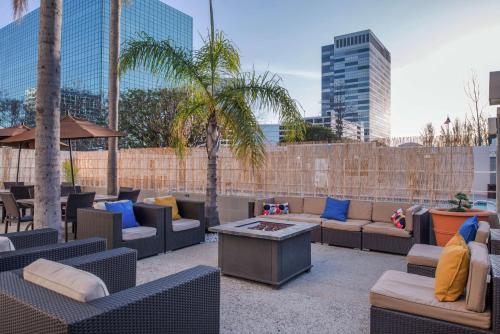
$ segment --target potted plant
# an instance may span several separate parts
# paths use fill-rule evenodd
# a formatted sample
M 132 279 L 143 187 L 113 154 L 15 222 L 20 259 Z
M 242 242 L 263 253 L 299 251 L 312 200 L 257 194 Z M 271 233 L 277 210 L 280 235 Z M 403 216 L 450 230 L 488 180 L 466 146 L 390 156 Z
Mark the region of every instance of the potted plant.
M 432 216 L 433 226 L 437 244 L 439 246 L 444 246 L 457 232 L 462 224 L 470 217 L 476 216 L 480 219 L 482 218 L 486 220 L 493 213 L 489 211 L 477 209 L 473 209 L 467 196 L 465 193 L 459 192 L 448 202 L 454 206 L 451 208 L 435 208 L 430 210 Z

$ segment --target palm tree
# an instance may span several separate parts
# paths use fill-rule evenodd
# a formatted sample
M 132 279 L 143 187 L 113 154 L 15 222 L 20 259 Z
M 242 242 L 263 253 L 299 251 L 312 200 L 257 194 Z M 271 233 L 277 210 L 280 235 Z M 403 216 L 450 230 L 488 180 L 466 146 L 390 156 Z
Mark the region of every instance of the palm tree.
M 60 229 L 61 210 L 60 205 L 60 88 L 60 68 L 62 0 L 41 0 L 39 18 L 37 82 L 35 119 L 37 128 L 35 142 L 35 208 L 34 223 L 35 227 L 44 227 L 49 226 L 58 230 Z M 27 0 L 13 0 L 14 17 L 19 19 L 27 8 Z
M 119 86 L 118 67 L 120 48 L 120 18 L 121 14 L 122 0 L 111 0 L 111 8 L 109 26 L 109 61 L 108 106 L 108 116 L 109 128 L 116 131 L 118 130 L 118 114 L 119 92 Z M 115 136 L 108 139 L 108 159 L 107 182 L 107 190 L 108 194 L 117 194 L 117 166 L 118 144 L 118 140 Z
M 184 50 L 176 47 L 170 40 L 158 41 L 144 32 L 139 39 L 130 41 L 124 49 L 120 62 L 120 72 L 142 67 L 155 74 L 162 75 L 168 80 L 185 85 L 189 93 L 179 106 L 179 110 L 173 121 L 173 131 L 178 151 L 181 155 L 186 145 L 186 128 L 194 119 L 205 124 L 206 132 L 207 170 L 206 215 L 209 226 L 220 224 L 217 208 L 217 159 L 221 137 L 228 141 L 231 149 L 237 158 L 256 167 L 263 164 L 265 160 L 264 135 L 251 108 L 269 110 L 278 115 L 281 123 L 287 128 L 287 138 L 303 137 L 304 128 L 303 121 L 296 102 L 291 98 L 287 90 L 282 87 L 280 78 L 267 72 L 258 76 L 254 71 L 246 73 L 241 72 L 239 54 L 237 49 L 225 36 L 223 32 L 215 30 L 212 1 L 209 1 L 211 25 L 208 36 L 204 41 L 204 45 L 192 55 Z

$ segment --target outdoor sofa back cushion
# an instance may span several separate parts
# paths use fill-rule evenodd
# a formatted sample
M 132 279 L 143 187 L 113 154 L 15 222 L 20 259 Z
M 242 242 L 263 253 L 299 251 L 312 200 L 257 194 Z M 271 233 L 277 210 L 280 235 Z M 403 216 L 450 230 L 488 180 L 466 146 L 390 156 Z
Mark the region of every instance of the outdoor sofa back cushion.
M 372 216 L 372 208 L 373 204 L 371 201 L 351 200 L 350 201 L 349 208 L 347 216 L 348 219 L 361 220 L 371 220 Z
M 479 224 L 475 239 L 474 241 L 479 243 L 488 244 L 489 239 L 490 235 L 490 225 L 488 222 L 484 221 L 480 221 Z
M 286 196 L 278 196 L 274 198 L 274 203 L 288 203 L 289 213 L 301 213 L 303 212 L 304 204 L 304 200 L 302 197 Z
M 377 222 L 392 223 L 391 216 L 400 208 L 404 210 L 408 209 L 411 206 L 407 203 L 383 202 L 374 202 L 373 204 L 372 217 L 372 221 Z
M 470 265 L 466 293 L 466 309 L 477 312 L 484 312 L 486 305 L 486 297 L 488 276 L 490 272 L 490 260 L 487 247 L 484 243 L 470 242 L 469 246 L 471 254 Z
M 327 197 L 324 210 L 320 218 L 331 219 L 345 222 L 347 219 L 347 214 L 350 202 L 349 200 L 339 200 L 331 197 Z
M 443 249 L 436 268 L 435 279 L 435 295 L 438 300 L 442 302 L 452 302 L 457 300 L 462 295 L 467 283 L 470 259 L 470 252 L 461 235 L 457 234 L 451 239 Z
M 111 212 L 120 213 L 122 214 L 122 229 L 130 228 L 139 226 L 134 214 L 132 201 L 128 200 L 123 201 L 109 202 L 105 202 L 106 210 Z
M 326 197 L 304 197 L 304 207 L 303 212 L 307 214 L 321 215 L 323 213 L 325 206 L 326 201 Z
M 405 210 L 405 223 L 406 221 L 405 229 L 410 232 L 414 231 L 413 230 L 413 215 L 414 213 L 419 211 L 422 207 L 421 205 L 414 205 Z
M 461 234 L 464 239 L 466 243 L 468 243 L 475 240 L 477 231 L 479 227 L 477 216 L 476 216 L 468 218 L 464 223 L 463 223 L 459 229 L 459 233 Z
M 56 262 L 43 259 L 39 259 L 24 268 L 23 273 L 24 280 L 45 288 L 72 299 L 82 302 L 89 302 L 96 299 L 104 297 L 109 295 L 108 289 L 103 281 L 98 277 L 88 272 L 66 265 Z
M 166 196 L 162 197 L 156 197 L 155 200 L 155 204 L 157 205 L 164 206 L 168 206 L 172 208 L 172 220 L 176 220 L 181 219 L 178 208 L 176 198 L 173 196 Z
M 0 236 L 0 252 L 4 252 L 13 251 L 15 250 L 15 248 L 13 244 L 9 238 L 4 236 Z

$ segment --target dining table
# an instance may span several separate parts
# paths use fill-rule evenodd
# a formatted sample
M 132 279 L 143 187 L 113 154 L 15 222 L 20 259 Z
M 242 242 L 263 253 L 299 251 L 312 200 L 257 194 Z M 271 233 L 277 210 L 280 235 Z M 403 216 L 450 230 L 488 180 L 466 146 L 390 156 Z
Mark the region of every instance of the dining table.
M 94 200 L 94 202 L 113 201 L 117 200 L 119 196 L 113 195 L 106 195 L 96 194 Z M 22 204 L 26 206 L 34 207 L 34 198 L 29 198 L 31 199 L 20 199 L 16 201 L 17 203 Z M 60 198 L 60 202 L 62 206 L 66 205 L 68 200 L 68 196 L 61 196 Z

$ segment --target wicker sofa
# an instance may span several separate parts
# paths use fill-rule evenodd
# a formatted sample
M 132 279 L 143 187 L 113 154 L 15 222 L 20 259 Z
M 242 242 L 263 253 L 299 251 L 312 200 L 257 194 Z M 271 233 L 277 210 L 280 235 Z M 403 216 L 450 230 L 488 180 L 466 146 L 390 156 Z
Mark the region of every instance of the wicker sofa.
M 127 266 L 135 276 L 135 267 L 128 258 L 120 262 L 113 260 L 115 264 L 107 270 L 101 265 L 96 266 L 91 262 L 75 264 L 78 268 L 89 271 L 102 278 L 110 289 L 110 295 L 87 303 L 82 303 L 35 285 L 25 282 L 17 272 L 0 273 L 0 306 L 3 312 L 0 322 L 0 328 L 2 332 L 15 334 L 42 333 L 60 334 L 58 333 L 102 333 L 110 334 L 155 333 L 219 333 L 220 323 L 220 274 L 218 269 L 204 266 L 199 266 L 135 287 L 130 279 L 126 285 L 120 284 L 124 277 L 132 277 L 126 272 Z M 104 275 L 101 269 L 105 270 Z
M 261 216 L 264 203 L 288 203 L 290 214 L 273 216 L 276 219 L 292 220 L 321 224 L 321 229 L 313 233 L 312 242 L 323 242 L 331 245 L 388 252 L 406 255 L 413 244 L 418 243 L 428 243 L 430 219 L 428 211 L 417 205 L 413 206 L 407 203 L 361 201 L 362 200 L 351 200 L 346 221 L 344 222 L 320 218 L 325 206 L 326 197 L 301 197 L 283 196 L 256 200 L 254 208 L 254 216 Z M 406 229 L 398 229 L 391 223 L 390 216 L 400 207 L 406 210 Z
M 106 240 L 101 238 L 88 238 L 90 239 L 79 240 L 56 244 L 48 244 L 40 246 L 15 249 L 15 251 L 3 252 L 0 253 L 0 272 L 14 270 L 25 266 L 38 259 L 43 258 L 55 261 L 60 261 L 71 258 L 101 252 L 106 249 Z M 16 237 L 11 235 L 11 240 L 15 246 L 19 244 L 21 238 L 27 239 L 24 237 Z M 32 232 L 38 239 L 42 238 L 36 230 Z M 28 244 L 25 240 L 21 242 Z M 27 232 L 19 232 L 22 233 L 29 233 Z
M 175 220 L 172 219 L 172 211 L 171 207 L 163 207 L 165 209 L 165 251 L 170 251 L 186 247 L 204 242 L 206 225 L 205 220 L 205 205 L 203 201 L 183 200 L 176 199 L 177 205 L 181 219 Z M 154 206 L 155 198 L 145 198 L 143 202 Z
M 374 334 L 409 333 L 419 334 L 466 333 L 484 334 L 489 333 L 500 333 L 500 256 L 494 255 L 488 255 L 487 247 L 480 243 L 472 242 L 468 244 L 471 249 L 471 259 L 466 294 L 454 302 L 439 302 L 434 295 L 434 278 L 392 270 L 385 272 L 371 290 L 370 295 L 371 306 L 370 315 L 370 333 Z M 492 276 L 488 284 L 488 272 Z
M 142 203 L 134 203 L 133 208 L 135 217 L 140 226 L 126 229 L 122 229 L 122 217 L 121 213 L 116 213 L 104 210 L 89 208 L 77 209 L 78 230 L 78 238 L 100 237 L 106 239 L 108 249 L 124 247 L 132 248 L 137 250 L 139 259 L 159 254 L 165 251 L 165 224 L 166 208 Z
M 406 258 L 407 260 L 407 272 L 424 276 L 434 277 L 438 261 L 443 249 L 443 247 L 425 244 L 415 244 L 410 250 Z M 489 248 L 490 230 L 490 224 L 482 220 L 479 224 L 479 228 L 476 234 L 475 241 L 484 244 Z

